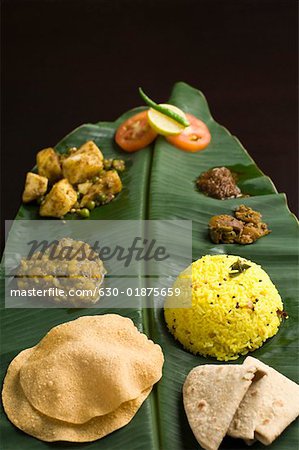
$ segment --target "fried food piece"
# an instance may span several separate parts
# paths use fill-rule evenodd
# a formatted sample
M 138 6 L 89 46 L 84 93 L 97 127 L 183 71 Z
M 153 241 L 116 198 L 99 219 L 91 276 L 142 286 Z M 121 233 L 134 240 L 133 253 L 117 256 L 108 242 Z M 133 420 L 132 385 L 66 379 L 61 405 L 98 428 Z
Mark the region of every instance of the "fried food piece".
M 92 181 L 87 181 L 83 183 L 82 183 L 77 186 L 78 192 L 82 195 L 86 195 L 88 191 L 91 187 L 93 185 Z
M 251 244 L 261 237 L 265 236 L 271 232 L 268 228 L 267 224 L 261 221 L 262 214 L 244 205 L 240 205 L 235 211 L 235 217 L 228 215 L 224 215 L 214 216 L 210 219 L 209 226 L 210 237 L 213 242 L 217 244 L 222 243 L 226 243 Z
M 241 195 L 241 192 L 232 173 L 228 168 L 224 167 L 210 169 L 206 172 L 202 173 L 197 180 L 196 184 L 199 189 L 205 194 L 211 197 L 219 199 L 224 199 L 238 197 Z
M 113 170 L 101 173 L 98 181 L 92 184 L 92 185 L 87 192 L 83 197 L 80 203 L 80 207 L 86 206 L 90 201 L 94 201 L 102 203 L 107 203 L 114 198 L 115 194 L 119 193 L 122 189 L 122 183 L 120 178 L 117 172 Z
M 244 226 L 243 231 L 240 236 L 236 238 L 235 242 L 242 244 L 249 244 L 254 242 L 261 237 L 265 236 L 271 232 L 268 228 L 266 223 L 261 222 L 257 224 L 251 223 L 245 223 Z
M 77 195 L 75 191 L 67 179 L 62 179 L 53 186 L 51 190 L 47 195 L 44 201 L 41 205 L 40 210 L 40 215 L 50 217 L 62 217 L 69 212 L 77 200 Z
M 75 424 L 68 422 L 55 419 L 43 414 L 33 407 L 26 397 L 19 382 L 19 374 L 22 367 L 33 353 L 36 347 L 25 350 L 18 354 L 11 363 L 8 369 L 3 388 L 2 394 L 3 404 L 7 415 L 10 421 L 18 428 L 28 434 L 36 438 L 46 442 L 62 441 L 75 442 L 90 442 L 101 438 L 126 425 L 131 421 L 143 402 L 151 392 L 152 387 L 147 388 L 136 398 L 123 403 L 116 409 L 108 414 L 94 417 L 86 423 L 80 424 Z
M 164 359 L 161 347 L 153 342 L 138 330 L 131 319 L 114 314 L 102 314 L 104 315 L 84 316 L 72 321 L 61 324 L 51 329 L 44 337 L 35 348 L 33 353 L 20 369 L 20 383 L 24 393 L 31 405 L 46 416 L 74 424 L 84 424 L 92 418 L 105 415 L 114 411 L 125 402 L 135 399 L 141 395 L 144 390 L 150 388 L 161 378 Z
M 213 216 L 210 220 L 209 225 L 210 236 L 212 241 L 217 244 L 222 243 L 233 243 L 241 236 L 243 229 L 243 223 L 232 216 L 228 215 L 221 215 L 217 216 Z
M 38 174 L 47 178 L 48 178 L 51 183 L 53 183 L 62 178 L 62 172 L 61 168 L 59 155 L 57 154 L 53 148 L 47 148 L 38 152 L 37 157 L 37 162 Z
M 244 205 L 240 205 L 235 211 L 235 215 L 237 219 L 242 220 L 243 222 L 255 224 L 259 224 L 261 222 L 262 214 L 257 211 L 255 211 L 249 207 L 248 207 Z
M 51 329 L 35 347 L 24 350 L 15 357 L 8 368 L 3 385 L 2 395 L 3 405 L 8 418 L 14 425 L 28 434 L 47 442 L 59 441 L 80 442 L 89 442 L 99 439 L 128 424 L 151 391 L 154 384 L 161 379 L 164 360 L 162 349 L 139 331 L 131 319 L 115 314 L 103 314 L 83 317 L 58 325 Z
M 71 184 L 75 184 L 82 183 L 95 176 L 103 169 L 103 155 L 97 146 L 93 141 L 89 141 L 84 144 L 78 149 L 74 151 L 68 156 L 62 159 L 62 163 L 63 173 L 64 177 L 68 179 Z
M 45 177 L 36 174 L 31 172 L 28 172 L 26 178 L 25 186 L 24 191 L 22 197 L 23 202 L 25 203 L 33 201 L 42 196 L 46 193 L 48 184 L 48 179 Z
M 250 208 L 244 205 L 240 205 L 235 211 L 235 216 L 244 223 L 244 226 L 242 234 L 236 240 L 237 243 L 244 244 L 249 244 L 254 242 L 261 237 L 266 235 L 270 233 L 270 231 L 266 223 L 262 222 L 262 217 L 261 213 Z

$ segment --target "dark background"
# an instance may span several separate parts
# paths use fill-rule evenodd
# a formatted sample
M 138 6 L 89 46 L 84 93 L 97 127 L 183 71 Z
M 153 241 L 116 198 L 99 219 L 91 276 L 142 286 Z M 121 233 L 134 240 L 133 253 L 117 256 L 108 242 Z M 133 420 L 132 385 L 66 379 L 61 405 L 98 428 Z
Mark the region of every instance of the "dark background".
M 154 0 L 150 1 L 134 0 L 7 0 L 2 3 L 2 218 L 13 219 L 19 205 L 26 172 L 34 165 L 36 152 L 42 148 L 53 145 L 74 128 L 87 121 L 113 120 L 125 111 L 141 103 L 136 88 L 141 85 L 155 100 L 166 101 L 174 82 L 180 80 L 188 82 L 202 90 L 208 99 L 213 116 L 238 137 L 263 171 L 272 178 L 278 190 L 287 193 L 290 209 L 296 213 L 298 201 L 297 164 L 297 1 L 287 0 Z

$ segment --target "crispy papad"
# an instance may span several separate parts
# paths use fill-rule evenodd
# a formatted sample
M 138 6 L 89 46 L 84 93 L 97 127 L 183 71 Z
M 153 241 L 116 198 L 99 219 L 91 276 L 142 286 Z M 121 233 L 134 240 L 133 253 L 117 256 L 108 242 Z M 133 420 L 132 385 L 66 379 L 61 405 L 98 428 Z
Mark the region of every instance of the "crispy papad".
M 114 314 L 87 316 L 53 327 L 33 350 L 20 369 L 20 383 L 27 399 L 38 411 L 50 417 L 69 422 L 78 424 L 86 422 L 94 417 L 104 415 L 116 410 L 123 403 L 137 398 L 161 378 L 164 358 L 160 346 L 154 343 L 138 330 L 130 319 Z
M 19 377 L 20 369 L 34 351 L 34 347 L 23 351 L 12 361 L 8 369 L 4 382 L 2 394 L 3 406 L 8 417 L 13 424 L 24 432 L 41 440 L 49 442 L 56 441 L 85 442 L 89 442 L 101 438 L 114 431 L 128 424 L 134 416 L 151 391 L 152 386 L 145 390 L 135 399 L 124 403 L 111 413 L 94 418 L 83 424 L 74 424 L 51 418 L 41 413 L 32 406 L 25 396 L 19 381 Z

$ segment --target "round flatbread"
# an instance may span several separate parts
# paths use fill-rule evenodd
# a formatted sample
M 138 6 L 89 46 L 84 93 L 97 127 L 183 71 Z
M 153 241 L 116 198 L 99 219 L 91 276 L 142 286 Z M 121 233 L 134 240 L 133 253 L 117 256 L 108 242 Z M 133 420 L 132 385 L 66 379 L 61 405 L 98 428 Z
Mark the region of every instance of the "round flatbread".
M 202 365 L 191 370 L 186 379 L 183 388 L 183 399 L 185 411 L 191 428 L 197 440 L 202 448 L 206 450 L 217 450 L 219 447 L 227 431 L 237 409 L 246 392 L 251 384 L 257 369 L 253 364 L 247 367 L 239 365 Z
M 20 369 L 20 383 L 25 395 L 31 404 L 40 412 L 50 417 L 76 424 L 84 423 L 94 417 L 104 415 L 116 410 L 123 403 L 139 397 L 143 391 L 147 389 L 159 380 L 162 376 L 163 354 L 159 345 L 155 344 L 139 331 L 130 319 L 114 314 L 81 317 L 53 328 L 38 344 Z
M 13 424 L 24 432 L 41 440 L 49 442 L 56 441 L 85 442 L 89 442 L 101 438 L 122 427 L 129 423 L 151 391 L 152 386 L 141 393 L 138 398 L 124 403 L 114 411 L 106 415 L 94 418 L 83 424 L 74 424 L 50 418 L 36 410 L 29 402 L 24 394 L 19 381 L 19 376 L 20 370 L 23 365 L 34 352 L 35 348 L 31 348 L 23 351 L 12 361 L 8 369 L 4 382 L 2 394 L 3 406 L 8 417 Z
M 266 445 L 270 445 L 285 429 L 292 422 L 299 416 L 299 386 L 294 382 L 272 368 L 255 358 L 251 357 L 247 357 L 244 362 L 244 366 L 248 366 L 254 364 L 260 371 L 264 371 L 266 375 L 259 380 L 250 387 L 238 409 L 230 426 L 228 434 L 234 437 L 242 438 L 247 441 L 254 438 Z

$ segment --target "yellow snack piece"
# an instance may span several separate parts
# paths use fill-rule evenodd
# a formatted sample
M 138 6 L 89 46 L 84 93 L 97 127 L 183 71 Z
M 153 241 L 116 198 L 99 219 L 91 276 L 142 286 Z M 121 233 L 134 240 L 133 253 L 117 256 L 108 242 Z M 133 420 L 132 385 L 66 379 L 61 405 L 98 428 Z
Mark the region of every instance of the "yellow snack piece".
M 126 402 L 121 405 L 114 411 L 106 415 L 93 418 L 87 422 L 82 424 L 74 424 L 54 419 L 47 416 L 37 411 L 30 403 L 24 394 L 19 382 L 19 373 L 21 368 L 33 352 L 35 348 L 31 348 L 23 351 L 13 360 L 9 367 L 5 380 L 2 394 L 3 404 L 8 417 L 14 425 L 26 433 L 39 439 L 48 442 L 58 441 L 81 442 L 90 442 L 99 439 L 129 423 L 151 391 L 151 387 L 142 392 L 138 398 Z
M 47 148 L 38 152 L 36 158 L 37 162 L 38 174 L 49 179 L 50 182 L 53 183 L 62 178 L 62 173 L 59 156 L 53 148 Z
M 77 200 L 77 195 L 75 191 L 72 186 L 67 179 L 63 179 L 56 183 L 52 188 L 45 198 L 45 199 L 40 208 L 40 215 L 48 217 L 56 217 L 60 218 L 70 211 L 72 207 L 73 207 Z
M 28 172 L 26 178 L 24 191 L 22 197 L 23 202 L 26 203 L 33 201 L 42 196 L 46 193 L 48 184 L 48 179 L 40 175 L 30 172 Z
M 20 383 L 25 395 L 31 404 L 40 412 L 50 417 L 73 423 L 83 423 L 94 417 L 107 414 L 117 409 L 122 403 L 139 397 L 143 391 L 147 389 L 159 380 L 162 374 L 163 356 L 160 346 L 156 345 L 137 329 L 131 319 L 114 314 L 95 316 L 86 316 L 53 328 L 39 343 L 32 354 L 20 369 Z
M 103 155 L 97 146 L 93 141 L 89 141 L 84 144 L 77 150 L 73 152 L 62 160 L 63 176 L 68 179 L 71 184 L 75 184 L 82 183 L 99 174 L 103 167 Z

